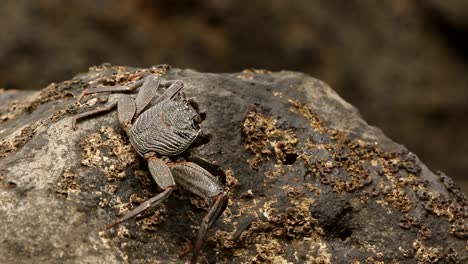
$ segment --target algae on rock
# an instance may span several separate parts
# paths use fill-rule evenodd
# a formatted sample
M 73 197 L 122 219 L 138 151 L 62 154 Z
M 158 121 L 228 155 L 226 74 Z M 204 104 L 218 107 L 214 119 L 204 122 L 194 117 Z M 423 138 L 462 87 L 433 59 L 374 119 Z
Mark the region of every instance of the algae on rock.
M 179 189 L 163 204 L 113 230 L 104 231 L 104 227 L 121 214 L 160 191 L 148 175 L 145 162 L 136 155 L 118 123 L 114 112 L 80 122 L 77 130 L 71 129 L 72 115 L 107 103 L 115 98 L 101 94 L 88 96 L 79 104 L 77 98 L 87 85 L 123 84 L 137 80 L 139 71 L 150 71 L 165 78 L 183 80 L 187 97 L 194 97 L 208 117 L 201 126 L 212 134 L 211 142 L 191 151 L 219 165 L 225 171 L 219 175 L 229 188 L 230 203 L 223 215 L 212 227 L 200 261 L 224 263 L 349 263 L 382 262 L 415 263 L 430 262 L 461 263 L 467 260 L 467 198 L 447 175 L 440 173 L 433 173 L 412 153 L 384 136 L 380 130 L 365 123 L 356 109 L 344 101 L 329 87 L 321 81 L 300 73 L 253 70 L 230 74 L 211 74 L 162 66 L 142 69 L 101 65 L 68 81 L 49 86 L 39 94 L 17 95 L 21 100 L 10 102 L 12 95 L 0 96 L 0 215 L 3 233 L 0 243 L 0 263 L 17 263 L 110 263 L 185 262 L 178 256 L 190 247 L 206 209 L 206 202 L 197 198 L 185 190 Z

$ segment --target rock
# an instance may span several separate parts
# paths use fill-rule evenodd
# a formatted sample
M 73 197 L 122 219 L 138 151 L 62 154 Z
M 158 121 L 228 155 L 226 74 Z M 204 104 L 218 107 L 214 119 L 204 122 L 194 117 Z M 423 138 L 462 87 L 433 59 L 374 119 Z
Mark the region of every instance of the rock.
M 201 126 L 213 135 L 211 142 L 190 151 L 218 164 L 224 171 L 220 176 L 229 189 L 230 203 L 223 215 L 210 230 L 209 237 L 199 261 L 203 263 L 362 263 L 383 261 L 387 263 L 462 263 L 467 260 L 467 198 L 449 177 L 442 173 L 433 173 L 412 153 L 389 139 L 378 129 L 367 124 L 354 107 L 344 101 L 325 83 L 301 73 L 284 71 L 246 70 L 240 73 L 212 74 L 160 66 L 147 69 L 140 69 L 102 65 L 64 82 L 50 85 L 38 94 L 0 93 L 0 219 L 3 229 L 0 245 L 0 263 L 127 263 L 185 262 L 189 257 L 178 257 L 188 249 L 207 210 L 208 203 L 182 189 L 176 190 L 168 201 L 137 218 L 106 231 L 105 226 L 127 211 L 160 191 L 148 174 L 145 161 L 136 155 L 125 134 L 119 126 L 115 112 L 81 121 L 76 131 L 71 128 L 72 115 L 109 103 L 116 96 L 89 95 L 79 104 L 77 98 L 85 86 L 100 84 L 105 85 L 124 84 L 138 79 L 137 71 L 151 71 L 168 79 L 181 79 L 185 84 L 184 92 L 195 99 L 208 116 Z M 6 98 L 17 100 L 5 107 Z
M 416 153 L 435 170 L 441 169 L 449 173 L 464 191 L 468 193 L 468 144 L 460 144 L 468 133 L 468 74 L 468 61 L 466 36 L 468 31 L 468 1 L 451 0 L 399 1 L 360 0 L 348 5 L 331 1 L 295 1 L 273 0 L 268 1 L 158 0 L 101 0 L 98 5 L 94 0 L 73 1 L 51 0 L 44 1 L 4 0 L 0 2 L 0 69 L 0 86 L 9 89 L 38 89 L 53 81 L 66 79 L 89 66 L 108 60 L 126 65 L 150 65 L 157 60 L 206 71 L 229 72 L 236 71 L 247 65 L 258 68 L 299 70 L 321 78 L 329 84 L 344 98 L 358 108 L 368 122 L 379 127 L 388 135 Z M 115 12 L 114 6 L 120 6 L 121 12 Z M 405 116 L 398 120 L 395 126 L 395 117 Z M 265 20 L 269 23 L 258 23 Z

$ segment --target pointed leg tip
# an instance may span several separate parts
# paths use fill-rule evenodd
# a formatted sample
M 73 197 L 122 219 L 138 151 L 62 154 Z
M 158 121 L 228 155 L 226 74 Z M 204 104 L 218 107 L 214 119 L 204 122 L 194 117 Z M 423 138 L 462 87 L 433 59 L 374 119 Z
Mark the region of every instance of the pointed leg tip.
M 120 221 L 116 221 L 118 222 L 115 222 L 106 226 L 105 230 L 108 230 L 116 226 L 122 222 Z
M 187 248 L 183 249 L 183 251 L 182 252 L 178 254 L 178 257 L 181 259 L 188 255 L 191 251 L 192 253 L 193 247 L 194 246 L 190 243 L 189 247 L 188 245 Z
M 77 100 L 80 104 L 83 99 L 88 93 L 86 90 L 86 89 L 80 93 L 77 98 Z
M 77 126 L 77 122 L 75 118 L 74 118 L 72 122 L 72 123 L 71 127 L 73 131 L 76 131 Z

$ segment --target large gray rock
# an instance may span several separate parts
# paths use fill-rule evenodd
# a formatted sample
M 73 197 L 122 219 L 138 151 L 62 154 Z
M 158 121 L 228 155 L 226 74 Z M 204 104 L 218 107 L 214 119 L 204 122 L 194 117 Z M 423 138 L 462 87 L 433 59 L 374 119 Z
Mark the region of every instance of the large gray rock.
M 181 79 L 185 84 L 184 93 L 196 100 L 208 115 L 202 127 L 213 135 L 211 142 L 191 151 L 216 163 L 224 170 L 220 178 L 229 187 L 230 203 L 227 210 L 211 229 L 200 262 L 237 263 L 377 263 L 462 263 L 467 260 L 467 199 L 449 177 L 429 171 L 414 154 L 385 137 L 379 129 L 367 125 L 354 107 L 344 101 L 325 83 L 300 73 L 251 70 L 230 74 L 209 74 L 160 66 L 144 71 L 152 71 L 168 79 Z M 184 190 L 177 190 L 167 202 L 137 218 L 105 232 L 104 227 L 126 211 L 159 191 L 147 172 L 146 163 L 136 155 L 119 125 L 115 112 L 80 122 L 76 131 L 71 129 L 71 115 L 108 103 L 106 95 L 87 96 L 81 105 L 76 98 L 85 86 L 98 84 L 109 85 L 132 81 L 139 77 L 133 73 L 137 69 L 102 65 L 63 83 L 50 85 L 39 93 L 0 92 L 0 218 L 2 230 L 0 240 L 0 263 L 150 263 L 185 262 L 189 257 L 178 258 L 190 245 L 209 204 Z

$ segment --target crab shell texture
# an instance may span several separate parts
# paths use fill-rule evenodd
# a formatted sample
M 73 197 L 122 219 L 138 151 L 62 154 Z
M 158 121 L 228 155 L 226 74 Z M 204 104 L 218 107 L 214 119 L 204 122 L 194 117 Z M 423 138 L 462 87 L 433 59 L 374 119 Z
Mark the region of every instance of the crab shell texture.
M 153 152 L 165 156 L 170 156 L 177 155 L 185 151 L 197 137 L 201 130 L 199 124 L 200 117 L 197 111 L 184 99 L 180 99 L 176 96 L 175 98 L 162 100 L 139 115 L 129 130 L 128 134 L 131 143 L 138 153 L 143 156 L 148 153 Z

